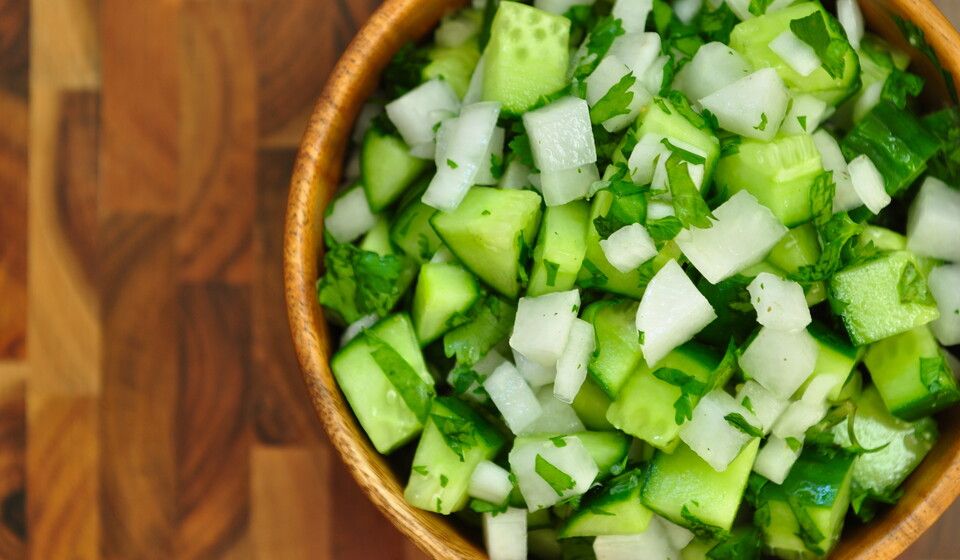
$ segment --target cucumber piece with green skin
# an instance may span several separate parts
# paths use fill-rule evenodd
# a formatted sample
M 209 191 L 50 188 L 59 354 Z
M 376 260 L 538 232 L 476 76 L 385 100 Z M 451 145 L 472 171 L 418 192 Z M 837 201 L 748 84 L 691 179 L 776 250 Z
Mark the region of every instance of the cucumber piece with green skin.
M 503 190 L 485 187 L 473 187 L 458 207 L 453 212 L 438 212 L 430 220 L 438 235 L 463 264 L 484 282 L 508 298 L 515 299 L 519 294 L 526 258 L 537 234 L 541 215 L 541 198 L 536 192 L 523 190 Z
M 412 318 L 416 333 L 422 347 L 429 344 L 451 329 L 469 320 L 467 313 L 482 295 L 479 284 L 472 274 L 459 265 L 448 263 L 426 263 L 421 267 L 412 305 Z
M 559 543 L 556 530 L 551 527 L 547 527 L 534 529 L 530 529 L 528 523 L 527 544 L 528 553 L 531 557 L 543 560 L 561 560 L 563 556 L 563 549 Z
M 768 262 L 778 267 L 788 275 L 797 273 L 801 267 L 815 265 L 821 254 L 821 248 L 817 231 L 811 222 L 792 228 L 771 251 L 767 258 Z M 805 287 L 805 294 L 808 306 L 813 306 L 826 300 L 826 285 L 821 280 Z
M 430 61 L 422 70 L 422 80 L 427 81 L 437 78 L 445 80 L 451 87 L 458 97 L 462 99 L 467 91 L 474 71 L 480 58 L 480 50 L 475 40 L 469 40 L 461 45 L 453 47 L 435 46 L 429 49 L 427 56 Z
M 960 400 L 960 390 L 944 354 L 929 328 L 924 326 L 882 340 L 870 346 L 864 358 L 864 362 L 876 387 L 888 409 L 892 414 L 905 420 L 915 420 L 938 412 Z
M 715 176 L 716 184 L 726 199 L 745 189 L 765 206 L 785 225 L 791 227 L 811 220 L 810 190 L 815 181 L 823 172 L 821 157 L 810 135 L 802 134 L 778 138 L 770 142 L 745 139 L 740 145 L 738 152 L 723 158 L 719 162 Z
M 848 342 L 819 323 L 814 322 L 806 328 L 819 348 L 817 360 L 813 372 L 804 384 L 798 391 L 798 395 L 803 395 L 806 388 L 818 378 L 829 378 L 832 382 L 827 398 L 832 402 L 839 402 L 841 394 L 854 369 L 862 356 L 863 350 L 852 347 Z
M 387 454 L 419 434 L 427 417 L 431 399 L 434 394 L 434 381 L 427 369 L 410 320 L 405 314 L 397 314 L 386 318 L 358 336 L 336 353 L 331 361 L 331 367 L 339 386 L 364 430 L 379 453 Z
M 653 513 L 640 502 L 640 493 L 642 489 L 644 477 L 641 469 L 634 469 L 611 479 L 601 488 L 585 497 L 577 511 L 565 522 L 559 533 L 560 538 L 583 537 L 606 535 L 622 535 L 642 533 L 650 523 Z
M 753 438 L 722 474 L 717 472 L 687 446 L 681 443 L 672 454 L 658 450 L 649 467 L 647 477 L 641 496 L 644 505 L 671 521 L 701 533 L 712 533 L 718 536 L 726 535 L 731 529 L 745 491 L 748 478 L 759 448 L 760 438 Z
M 430 220 L 437 210 L 422 203 L 418 197 L 401 208 L 390 229 L 390 237 L 392 242 L 406 254 L 420 264 L 427 262 L 443 244 L 430 224 Z
M 373 252 L 381 256 L 396 254 L 390 240 L 390 230 L 389 223 L 381 217 L 374 226 L 364 237 L 359 246 L 361 250 Z
M 888 195 L 895 196 L 901 193 L 926 171 L 928 161 L 940 151 L 940 144 L 936 136 L 929 132 L 911 112 L 897 107 L 889 101 L 881 100 L 847 135 L 841 142 L 841 148 L 845 158 L 852 159 L 860 155 L 867 155 L 884 178 L 885 186 Z
M 676 420 L 677 414 L 675 404 L 682 395 L 681 388 L 656 377 L 654 371 L 661 368 L 669 368 L 678 370 L 709 386 L 720 360 L 713 351 L 694 343 L 687 343 L 674 350 L 652 368 L 641 362 L 627 380 L 608 410 L 607 418 L 615 427 L 656 447 L 667 452 L 674 451 L 679 441 L 679 425 Z M 699 396 L 691 394 L 689 398 L 691 410 L 699 401 Z
M 742 22 L 733 29 L 730 36 L 730 47 L 741 54 L 755 69 L 773 67 L 791 91 L 812 95 L 835 107 L 857 92 L 861 87 L 859 55 L 846 40 L 845 33 L 837 20 L 822 7 L 819 2 L 802 2 L 788 8 Z M 830 39 L 842 39 L 842 55 L 844 66 L 842 75 L 834 78 L 821 66 L 806 76 L 801 75 L 770 48 L 770 43 L 784 32 L 790 30 L 792 21 L 804 18 L 818 12 L 821 14 Z
M 854 455 L 834 449 L 827 450 L 808 446 L 799 457 L 782 485 L 767 483 L 760 491 L 757 510 L 754 519 L 763 532 L 766 550 L 775 556 L 786 559 L 825 557 L 837 542 L 841 532 L 846 511 L 850 503 Z
M 675 139 L 694 146 L 706 154 L 704 163 L 705 169 L 703 184 L 708 185 L 720 156 L 720 144 L 718 138 L 708 129 L 698 127 L 687 119 L 669 99 L 657 98 L 648 106 L 641 115 L 635 138 L 640 139 L 649 134 Z
M 829 281 L 829 298 L 833 312 L 841 316 L 851 341 L 855 346 L 862 346 L 924 325 L 938 318 L 939 311 L 927 287 L 926 281 L 915 255 L 905 251 L 894 251 L 881 254 L 867 262 L 858 263 L 839 272 Z
M 853 422 L 853 427 L 859 446 L 876 451 L 858 455 L 853 465 L 852 499 L 854 511 L 863 516 L 872 506 L 871 501 L 889 503 L 898 497 L 900 486 L 920 463 L 936 442 L 938 435 L 936 423 L 932 418 L 926 417 L 913 422 L 908 422 L 891 415 L 875 386 L 870 386 L 852 400 L 857 407 Z M 852 444 L 848 436 L 848 418 L 833 428 L 835 444 L 846 447 Z
M 564 88 L 567 84 L 567 72 L 569 64 L 569 40 L 571 21 L 565 17 L 548 13 L 530 6 L 508 1 L 501 1 L 491 26 L 489 40 L 484 51 L 485 62 L 482 100 L 501 102 L 503 113 L 519 115 L 533 108 L 544 96 L 548 96 Z
M 612 431 L 585 431 L 573 433 L 562 437 L 578 437 L 597 466 L 599 471 L 598 480 L 608 476 L 620 474 L 619 470 L 625 464 L 630 448 L 630 438 L 620 432 Z M 515 448 L 529 443 L 548 440 L 552 434 L 541 434 L 539 435 L 517 437 L 514 442 Z
M 412 506 L 446 515 L 461 508 L 467 503 L 469 482 L 474 469 L 481 461 L 492 459 L 503 445 L 504 440 L 494 427 L 466 405 L 453 397 L 438 397 L 433 400 L 422 436 L 414 456 L 411 473 L 403 496 Z
M 579 418 L 588 430 L 613 430 L 614 428 L 605 417 L 612 401 L 589 375 L 585 380 L 572 405 Z
M 495 346 L 506 339 L 512 329 L 516 312 L 515 304 L 493 295 L 487 295 L 473 307 L 473 316 L 470 321 L 447 332 L 443 337 L 444 354 L 449 358 L 455 358 L 458 365 L 471 366 L 481 359 Z
M 588 368 L 591 377 L 610 398 L 615 398 L 630 375 L 642 361 L 643 358 L 636 326 L 636 316 L 638 303 L 630 301 L 604 300 L 590 305 L 584 312 L 584 320 L 591 322 L 594 327 L 597 343 L 596 350 L 591 358 Z
M 399 197 L 427 167 L 428 162 L 410 155 L 410 148 L 397 136 L 384 133 L 376 127 L 371 127 L 365 134 L 361 151 L 361 168 L 362 184 L 372 212 L 378 212 L 387 207 Z
M 534 297 L 553 292 L 567 291 L 574 287 L 586 250 L 586 241 L 590 209 L 586 202 L 577 200 L 560 206 L 548 207 L 544 212 L 541 228 L 533 255 L 533 266 L 527 291 L 527 296 Z

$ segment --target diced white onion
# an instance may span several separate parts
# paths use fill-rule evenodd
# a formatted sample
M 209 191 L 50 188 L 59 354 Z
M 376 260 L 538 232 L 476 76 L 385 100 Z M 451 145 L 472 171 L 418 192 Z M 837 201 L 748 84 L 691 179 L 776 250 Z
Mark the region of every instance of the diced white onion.
M 653 0 L 617 0 L 612 10 L 612 16 L 617 19 L 620 19 L 623 29 L 628 33 L 644 31 L 647 18 L 653 7 Z
M 930 292 L 937 302 L 940 313 L 940 318 L 931 324 L 931 329 L 941 344 L 948 346 L 960 344 L 960 265 L 944 265 L 935 269 L 929 274 L 928 281 Z
M 856 100 L 853 110 L 853 122 L 858 123 L 875 107 L 879 104 L 885 84 L 885 80 L 881 80 L 873 83 L 863 89 L 860 95 Z
M 342 335 L 340 343 L 341 347 L 345 346 L 349 342 L 362 332 L 375 324 L 380 319 L 376 314 L 371 314 L 362 317 L 356 321 L 347 326 Z
M 648 205 L 647 212 L 647 220 L 649 221 L 661 219 L 667 217 L 675 216 L 675 209 L 672 202 L 653 200 L 651 200 Z
M 523 116 L 524 127 L 530 139 L 530 145 L 535 164 L 540 171 L 560 171 L 572 169 L 597 162 L 597 157 L 587 101 L 574 97 L 564 97 L 543 107 L 527 113 Z
M 669 56 L 664 55 L 657 58 L 644 73 L 640 82 L 645 90 L 654 94 L 659 94 L 663 86 L 666 65 L 671 61 Z
M 794 451 L 785 440 L 776 436 L 771 436 L 758 454 L 753 467 L 754 471 L 776 484 L 782 484 L 799 456 L 801 451 L 800 446 Z M 796 440 L 802 444 L 802 438 Z
M 484 76 L 485 72 L 485 56 L 481 56 L 476 66 L 472 75 L 462 103 L 468 105 L 482 101 Z
M 571 327 L 576 318 L 580 303 L 579 291 L 575 289 L 569 291 L 552 293 L 537 297 L 524 297 L 519 300 L 514 326 L 509 343 L 512 348 L 527 358 L 532 360 L 547 368 L 554 368 L 566 345 Z
M 355 240 L 368 231 L 376 224 L 377 217 L 371 210 L 364 191 L 362 187 L 356 185 L 332 202 L 333 208 L 324 220 L 324 227 L 338 243 L 349 243 Z
M 805 330 L 793 333 L 763 327 L 740 357 L 739 364 L 748 377 L 755 380 L 781 399 L 788 399 L 809 377 L 814 369 L 819 352 L 819 348 L 815 340 Z
M 674 13 L 680 21 L 688 25 L 700 11 L 703 5 L 703 0 L 675 0 L 673 4 Z
M 652 278 L 643 295 L 637 313 L 636 323 L 638 330 L 642 333 L 641 348 L 646 362 L 651 368 L 676 347 L 688 341 L 716 318 L 716 314 L 710 304 L 699 291 L 675 260 L 671 260 Z
M 484 540 L 485 548 L 490 560 L 527 560 L 527 509 L 508 508 L 504 513 L 483 513 Z
M 434 127 L 444 119 L 457 114 L 460 110 L 460 101 L 450 85 L 445 80 L 435 79 L 424 83 L 386 105 L 385 109 L 388 117 L 395 126 L 403 139 L 410 147 L 434 142 Z M 432 157 L 432 152 L 428 157 Z
M 609 49 L 607 56 L 613 56 L 623 63 L 639 78 L 643 77 L 662 53 L 662 42 L 659 34 L 652 32 L 628 32 L 616 38 Z
M 554 395 L 554 386 L 543 386 L 537 392 L 537 399 L 541 406 L 542 412 L 539 418 L 525 428 L 520 435 L 546 434 L 551 436 L 575 434 L 586 429 L 571 405 L 558 399 Z
M 694 539 L 695 535 L 693 532 L 686 528 L 676 524 L 660 516 L 656 515 L 654 517 L 658 523 L 662 526 L 670 544 L 675 550 L 679 551 L 686 547 Z
M 604 96 L 626 76 L 631 73 L 630 69 L 614 55 L 608 55 L 601 62 L 595 70 L 586 80 L 586 98 L 591 107 L 595 106 Z M 629 89 L 632 97 L 627 113 L 609 118 L 602 123 L 603 127 L 610 132 L 616 132 L 632 124 L 640 113 L 642 109 L 652 101 L 652 97 L 640 83 L 634 74 L 635 83 Z
M 836 386 L 836 379 L 829 375 L 818 375 L 811 378 L 804 391 L 800 400 L 812 406 L 821 406 L 827 403 L 829 395 Z
M 556 375 L 556 366 L 545 367 L 533 360 L 527 358 L 515 350 L 512 350 L 516 366 L 518 370 L 531 387 L 537 388 L 554 383 Z
M 700 47 L 690 61 L 683 66 L 673 82 L 673 86 L 685 94 L 692 100 L 699 100 L 749 75 L 752 71 L 750 65 L 743 59 L 741 55 L 723 43 L 717 42 L 711 42 Z
M 776 422 L 772 430 L 773 435 L 784 439 L 791 437 L 802 440 L 807 430 L 822 420 L 826 414 L 827 408 L 825 401 L 819 404 L 814 404 L 804 400 L 799 400 L 791 403 Z
M 795 35 L 792 31 L 788 29 L 776 37 L 769 45 L 770 49 L 776 54 L 789 66 L 800 75 L 806 77 L 822 66 L 822 62 L 812 47 Z
M 624 227 L 613 233 L 606 239 L 599 242 L 605 257 L 609 263 L 622 273 L 629 273 L 657 254 L 656 245 L 643 225 L 636 223 Z
M 518 434 L 541 415 L 542 410 L 538 400 L 530 387 L 512 364 L 505 362 L 500 366 L 484 381 L 483 385 L 490 398 L 503 417 L 505 422 L 514 434 Z
M 498 126 L 494 131 L 493 135 L 489 144 L 487 152 L 481 160 L 478 172 L 474 182 L 478 185 L 483 185 L 490 186 L 497 185 L 499 180 L 494 176 L 492 168 L 494 157 L 502 162 L 505 137 L 505 130 Z
M 759 426 L 765 434 L 769 433 L 776 421 L 789 404 L 788 400 L 779 398 L 754 380 L 747 380 L 737 393 L 736 400 L 744 407 L 752 410 L 754 417 L 759 421 Z
M 757 16 L 750 12 L 751 0 L 726 0 L 728 7 L 742 20 L 752 19 Z M 794 0 L 773 0 L 767 7 L 763 14 L 770 14 L 783 9 L 796 1 Z
M 559 206 L 575 200 L 584 198 L 592 185 L 599 180 L 599 172 L 595 162 L 571 169 L 555 171 L 540 171 L 540 186 L 544 201 L 547 206 Z
M 716 219 L 710 228 L 692 228 L 681 231 L 676 240 L 683 253 L 703 276 L 710 282 L 715 284 L 761 261 L 787 232 L 787 228 L 778 220 L 768 208 L 762 205 L 748 191 L 741 191 L 712 211 Z
M 751 302 L 758 315 L 758 322 L 762 325 L 774 329 L 795 332 L 806 328 L 812 321 L 803 288 L 798 283 L 780 278 L 767 272 L 762 272 L 747 286 Z
M 847 211 L 860 207 L 862 202 L 853 187 L 849 172 L 848 166 L 837 141 L 830 133 L 824 130 L 817 130 L 812 136 L 815 145 L 821 156 L 824 169 L 831 172 L 836 186 L 835 195 L 833 203 L 833 212 Z
M 872 213 L 877 214 L 892 202 L 890 195 L 886 192 L 884 179 L 870 158 L 865 155 L 860 155 L 848 164 L 851 181 L 854 189 L 858 196 Z
M 960 261 L 960 191 L 954 190 L 938 179 L 929 176 L 922 186 L 910 209 L 907 230 L 908 248 L 917 254 L 940 259 L 956 263 Z
M 441 245 L 434 254 L 430 261 L 432 263 L 445 263 L 458 262 L 455 256 L 445 245 Z
M 865 28 L 863 15 L 856 0 L 837 0 L 837 14 L 841 25 L 844 29 L 851 46 L 858 51 L 865 32 Z
M 509 463 L 520 491 L 530 511 L 537 511 L 553 505 L 572 496 L 582 494 L 590 488 L 599 473 L 596 463 L 579 438 L 575 436 L 567 436 L 558 442 L 553 439 L 528 441 L 516 444 L 509 454 Z M 562 491 L 556 490 L 536 472 L 536 459 L 538 455 L 551 465 L 571 478 L 574 482 L 573 487 Z
M 586 377 L 590 358 L 595 349 L 595 336 L 593 324 L 579 319 L 573 319 L 566 346 L 560 356 L 557 365 L 557 371 L 553 394 L 560 401 L 567 403 L 572 403 L 580 389 Z
M 531 173 L 531 169 L 515 158 L 508 163 L 503 175 L 500 180 L 499 187 L 503 189 L 521 189 L 530 185 L 529 176 Z
M 828 106 L 824 101 L 808 94 L 794 96 L 793 101 L 781 128 L 781 133 L 793 135 L 812 133 L 818 129 L 821 123 L 827 119 L 835 110 Z
M 667 521 L 654 514 L 647 528 L 642 533 L 629 535 L 606 535 L 596 537 L 593 544 L 593 550 L 597 560 L 676 560 L 680 558 L 679 547 L 674 546 L 674 542 L 682 542 L 679 533 L 671 540 L 671 535 L 663 522 Z
M 789 101 L 789 93 L 781 78 L 773 68 L 766 68 L 757 71 L 701 99 L 700 104 L 714 114 L 722 128 L 740 135 L 765 141 L 770 141 L 775 137 L 786 114 Z
M 513 487 L 508 471 L 493 462 L 485 460 L 480 462 L 475 468 L 471 476 L 468 487 L 468 495 L 475 498 L 499 505 L 505 503 Z
M 692 418 L 682 425 L 679 432 L 680 439 L 715 470 L 719 472 L 725 471 L 729 465 L 739 454 L 741 449 L 753 438 L 725 420 L 728 414 L 739 414 L 750 424 L 759 428 L 759 422 L 753 415 L 722 389 L 715 389 L 702 398 L 692 412 Z

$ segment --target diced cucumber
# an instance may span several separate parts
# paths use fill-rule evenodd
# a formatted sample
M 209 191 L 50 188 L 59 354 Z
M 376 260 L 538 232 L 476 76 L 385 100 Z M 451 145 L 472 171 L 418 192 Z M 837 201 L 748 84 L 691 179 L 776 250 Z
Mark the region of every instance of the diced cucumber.
M 574 201 L 564 205 L 549 207 L 545 210 L 537 243 L 533 255 L 533 266 L 527 291 L 528 296 L 537 296 L 552 292 L 566 291 L 574 287 L 586 250 L 586 240 L 589 216 L 589 205 L 583 201 Z
M 580 390 L 572 405 L 576 413 L 588 430 L 612 430 L 613 427 L 606 418 L 607 411 L 612 401 L 594 380 L 592 376 L 588 376 Z
M 413 465 L 404 496 L 408 503 L 419 508 L 444 514 L 459 510 L 465 505 L 468 497 L 467 492 L 474 469 L 482 461 L 493 458 L 504 443 L 502 437 L 489 423 L 463 403 L 451 397 L 438 397 L 433 401 L 424 431 L 413 459 Z
M 629 376 L 642 361 L 642 355 L 635 322 L 638 303 L 629 301 L 604 300 L 590 305 L 584 312 L 584 318 L 593 323 L 597 339 L 597 347 L 589 366 L 591 377 L 604 392 L 612 398 L 616 397 L 620 389 Z
M 472 274 L 459 265 L 447 263 L 426 263 L 421 267 L 412 305 L 412 317 L 418 340 L 424 346 L 435 340 L 451 329 L 469 320 L 467 313 L 470 309 L 481 297 L 480 286 Z
M 620 473 L 627 459 L 631 444 L 630 438 L 618 431 L 584 431 L 572 435 L 577 436 L 597 465 L 599 472 L 598 477 L 602 478 Z
M 561 538 L 607 535 L 622 535 L 640 533 L 644 531 L 650 523 L 653 513 L 642 504 L 639 499 L 643 484 L 643 472 L 636 468 L 610 480 L 598 491 L 586 497 L 577 511 L 565 522 L 559 534 Z
M 708 184 L 720 155 L 720 144 L 718 138 L 706 127 L 699 127 L 690 121 L 670 100 L 662 98 L 656 98 L 654 103 L 650 104 L 641 114 L 635 138 L 642 138 L 649 134 L 675 139 L 695 147 L 705 155 L 705 170 L 703 184 Z
M 481 55 L 476 41 L 469 40 L 458 46 L 436 46 L 430 49 L 427 55 L 430 61 L 422 70 L 423 81 L 434 79 L 442 79 L 449 83 L 455 93 L 462 99 L 466 93 L 473 73 Z
M 426 368 L 412 325 L 406 315 L 398 314 L 385 319 L 356 337 L 336 354 L 331 361 L 331 367 L 339 385 L 361 425 L 378 451 L 387 454 L 416 436 L 421 430 L 428 416 L 430 400 L 434 393 L 433 380 Z
M 527 546 L 530 557 L 540 560 L 562 560 L 563 556 L 563 548 L 559 542 L 556 530 L 551 527 L 546 527 L 542 528 L 529 528 L 527 532 Z M 518 556 L 518 558 L 523 558 L 523 556 Z
M 819 2 L 802 2 L 788 8 L 770 13 L 742 22 L 735 27 L 730 36 L 730 47 L 739 52 L 755 68 L 773 67 L 793 92 L 811 94 L 835 106 L 856 92 L 860 86 L 860 66 L 857 54 L 847 41 L 843 30 L 835 18 L 822 7 Z M 770 44 L 774 39 L 791 28 L 791 22 L 818 12 L 821 14 L 830 39 L 842 40 L 831 44 L 831 50 L 842 47 L 843 71 L 841 76 L 833 77 L 822 66 L 805 76 L 793 69 L 771 49 Z
M 808 329 L 809 333 L 815 341 L 819 349 L 816 364 L 810 377 L 800 390 L 801 395 L 816 379 L 830 379 L 827 397 L 831 402 L 839 402 L 842 391 L 850 377 L 861 357 L 861 351 L 851 346 L 848 342 L 819 323 L 812 323 Z
M 848 134 L 840 143 L 844 155 L 849 161 L 860 155 L 867 155 L 884 177 L 887 193 L 895 197 L 913 183 L 927 169 L 927 161 L 939 151 L 939 142 L 910 111 L 898 108 L 893 103 L 883 100 L 866 115 Z
M 820 257 L 821 249 L 818 234 L 812 223 L 807 223 L 790 230 L 771 251 L 766 260 L 781 269 L 787 274 L 795 274 L 801 267 L 814 265 Z M 826 285 L 822 282 L 816 282 L 809 285 L 805 290 L 808 305 L 812 306 L 822 302 L 826 299 Z
M 641 496 L 643 503 L 649 508 L 673 522 L 692 529 L 723 534 L 730 531 L 739 508 L 761 439 L 756 438 L 746 446 L 724 472 L 718 473 L 684 444 L 680 444 L 673 453 L 657 452 L 649 467 L 649 471 Z
M 428 261 L 443 244 L 430 223 L 430 219 L 438 210 L 421 203 L 417 195 L 411 202 L 400 210 L 391 227 L 390 236 L 392 242 L 411 258 L 422 264 Z
M 652 368 L 641 362 L 623 385 L 607 413 L 607 420 L 617 428 L 658 448 L 670 452 L 677 446 L 679 434 L 678 412 L 675 404 L 683 398 L 681 388 L 656 377 L 654 371 L 661 368 L 669 368 L 678 370 L 708 385 L 720 360 L 711 350 L 693 343 L 688 343 L 671 352 Z M 696 406 L 699 396 L 688 395 L 690 407 Z
M 508 336 L 513 325 L 516 309 L 514 304 L 496 296 L 488 295 L 473 307 L 474 315 L 470 321 L 446 333 L 443 338 L 444 353 L 447 357 L 456 359 L 457 363 L 469 366 L 475 364 L 493 348 Z
M 725 197 L 729 197 L 745 189 L 756 197 L 759 202 L 771 210 L 780 221 L 789 227 L 804 223 L 811 218 L 810 190 L 815 180 L 823 171 L 820 154 L 809 134 L 782 137 L 768 143 L 754 140 L 743 140 L 737 153 L 721 159 L 717 167 L 716 182 Z
M 762 529 L 767 551 L 776 556 L 788 560 L 799 558 L 816 558 L 826 556 L 839 539 L 846 511 L 849 505 L 854 456 L 837 450 L 824 450 L 813 447 L 805 449 L 782 485 L 767 483 L 760 491 L 755 521 Z
M 862 515 L 870 506 L 867 501 L 889 502 L 898 497 L 898 489 L 907 477 L 920 463 L 936 442 L 939 435 L 935 421 L 928 417 L 912 422 L 907 422 L 891 415 L 884 404 L 876 387 L 870 386 L 853 401 L 857 408 L 852 422 L 858 445 L 874 451 L 858 455 L 853 465 L 853 508 Z M 848 433 L 848 418 L 833 428 L 834 441 L 841 446 L 852 445 Z
M 867 351 L 864 361 L 874 383 L 889 411 L 896 416 L 906 420 L 915 420 L 934 413 L 960 401 L 960 390 L 944 354 L 929 328 L 924 326 L 876 342 Z
M 879 254 L 875 259 L 848 267 L 835 275 L 830 281 L 829 290 L 831 305 L 834 311 L 842 317 L 848 334 L 854 345 L 860 346 L 892 336 L 926 324 L 938 318 L 939 312 L 929 292 L 925 278 L 914 255 L 903 250 Z
M 410 156 L 410 149 L 404 141 L 396 136 L 384 133 L 376 127 L 371 127 L 365 135 L 361 155 L 362 184 L 372 211 L 378 212 L 388 206 L 400 196 L 426 168 L 428 161 Z
M 387 221 L 381 217 L 370 231 L 367 232 L 359 245 L 360 250 L 371 252 L 381 256 L 389 255 L 395 253 L 390 240 L 389 229 L 389 225 Z
M 561 15 L 555 15 L 515 2 L 501 1 L 490 31 L 490 38 L 485 51 L 485 70 L 483 88 L 483 101 L 500 101 L 506 113 L 522 114 L 536 104 L 542 97 L 556 92 L 565 86 L 569 59 L 568 45 L 570 30 L 570 20 Z
M 460 261 L 486 283 L 509 298 L 516 298 L 520 289 L 524 262 L 536 235 L 540 219 L 540 196 L 533 191 L 505 190 L 482 187 L 473 187 L 456 210 L 434 214 L 430 221 L 439 236 Z

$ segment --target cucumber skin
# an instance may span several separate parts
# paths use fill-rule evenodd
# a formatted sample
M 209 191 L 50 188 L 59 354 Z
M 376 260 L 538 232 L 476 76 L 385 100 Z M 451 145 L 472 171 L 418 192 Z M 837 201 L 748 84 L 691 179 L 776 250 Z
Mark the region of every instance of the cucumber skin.
M 559 533 L 559 538 L 600 536 L 601 535 L 620 535 L 640 533 L 646 529 L 654 514 L 639 501 L 644 479 L 643 469 L 634 469 L 612 479 L 599 491 L 585 498 L 578 509 L 563 525 Z
M 427 263 L 443 243 L 430 224 L 430 220 L 437 210 L 423 204 L 418 197 L 401 208 L 391 226 L 390 235 L 391 241 L 413 260 L 420 264 Z
M 477 279 L 460 265 L 449 263 L 427 263 L 421 267 L 418 281 L 414 294 L 411 313 L 416 333 L 421 346 L 425 346 L 442 336 L 446 332 L 468 321 L 467 313 L 483 295 Z M 450 307 L 444 310 L 439 309 L 440 302 L 449 303 Z M 441 311 L 444 316 L 428 319 L 430 315 L 434 315 Z M 433 328 L 427 328 L 432 322 Z
M 404 192 L 428 166 L 428 162 L 409 155 L 409 147 L 397 136 L 382 133 L 375 127 L 371 127 L 364 136 L 361 154 L 361 182 L 372 212 L 380 212 L 400 197 Z
M 549 293 L 567 291 L 574 287 L 585 253 L 590 210 L 587 202 L 578 200 L 559 206 L 549 207 L 544 211 L 537 243 L 533 255 L 533 264 L 526 296 L 535 297 Z M 552 274 L 548 271 L 545 261 L 549 261 L 557 267 Z
M 635 320 L 638 304 L 630 301 L 604 300 L 590 305 L 584 312 L 584 319 L 592 323 L 595 329 L 597 341 L 597 348 L 589 363 L 588 371 L 593 381 L 611 398 L 615 398 L 630 375 L 642 361 L 642 353 L 636 331 Z

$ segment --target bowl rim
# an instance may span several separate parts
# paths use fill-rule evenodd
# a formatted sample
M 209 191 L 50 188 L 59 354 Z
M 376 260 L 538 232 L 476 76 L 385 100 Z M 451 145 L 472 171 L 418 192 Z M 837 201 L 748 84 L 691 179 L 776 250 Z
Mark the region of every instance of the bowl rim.
M 286 304 L 290 329 L 302 375 L 314 408 L 338 454 L 358 484 L 386 517 L 421 549 L 436 558 L 486 558 L 485 553 L 440 516 L 414 508 L 403 499 L 403 491 L 383 457 L 372 446 L 358 425 L 333 377 L 328 361 L 332 349 L 322 311 L 316 299 L 315 286 L 322 249 L 322 213 L 337 187 L 348 138 L 362 103 L 372 94 L 384 66 L 395 51 L 406 42 L 428 32 L 443 13 L 464 4 L 467 0 L 385 0 L 358 32 L 336 64 L 314 108 L 299 148 L 290 185 L 284 234 L 283 265 Z M 950 446 L 939 440 L 935 448 L 944 447 L 942 461 L 946 466 L 936 480 L 920 488 L 908 511 L 885 528 L 883 538 L 862 541 L 838 558 L 895 558 L 928 529 L 960 494 L 960 436 Z M 883 3 L 902 13 L 914 15 L 911 19 L 923 32 L 944 66 L 953 76 L 960 77 L 960 33 L 930 0 L 890 0 Z M 874 20 L 882 7 L 874 0 L 861 1 L 868 19 Z

